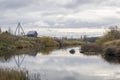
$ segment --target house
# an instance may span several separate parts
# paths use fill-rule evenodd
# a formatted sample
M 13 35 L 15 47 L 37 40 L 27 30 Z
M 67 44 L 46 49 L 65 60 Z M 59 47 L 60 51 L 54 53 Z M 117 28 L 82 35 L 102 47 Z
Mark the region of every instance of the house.
M 29 31 L 27 34 L 28 37 L 37 37 L 38 34 L 37 31 Z

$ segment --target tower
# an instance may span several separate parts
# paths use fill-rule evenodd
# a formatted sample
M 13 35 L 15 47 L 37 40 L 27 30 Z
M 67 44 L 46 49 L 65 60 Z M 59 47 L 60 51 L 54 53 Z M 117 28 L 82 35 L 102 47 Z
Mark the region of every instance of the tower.
M 19 22 L 14 34 L 17 36 L 24 36 L 25 34 L 25 33 L 20 23 L 21 22 Z

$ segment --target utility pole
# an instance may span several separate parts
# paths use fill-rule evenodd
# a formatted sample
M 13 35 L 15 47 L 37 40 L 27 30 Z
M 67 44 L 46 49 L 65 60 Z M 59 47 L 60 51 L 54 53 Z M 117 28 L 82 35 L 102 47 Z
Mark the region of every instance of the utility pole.
M 0 28 L 0 33 L 2 33 L 1 26 Z

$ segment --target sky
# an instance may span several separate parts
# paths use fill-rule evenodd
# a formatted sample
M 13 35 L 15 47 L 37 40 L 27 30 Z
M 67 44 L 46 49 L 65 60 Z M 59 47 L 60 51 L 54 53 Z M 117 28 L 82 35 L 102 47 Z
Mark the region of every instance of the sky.
M 48 28 L 101 28 L 111 26 L 119 25 L 120 19 L 120 0 L 0 0 L 0 26 L 5 29 L 6 29 L 9 27 L 13 28 L 14 30 L 17 25 L 18 22 L 21 22 L 25 29 L 29 29 Z

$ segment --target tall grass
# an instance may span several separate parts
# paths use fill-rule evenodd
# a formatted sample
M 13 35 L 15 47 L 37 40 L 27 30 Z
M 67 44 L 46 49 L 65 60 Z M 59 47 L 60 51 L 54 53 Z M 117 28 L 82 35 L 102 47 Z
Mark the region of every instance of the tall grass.
M 0 80 L 41 80 L 41 75 L 38 73 L 30 73 L 29 75 L 28 71 L 21 71 L 23 70 L 20 71 L 12 69 L 0 69 Z
M 22 71 L 18 71 L 11 69 L 13 70 L 5 69 L 0 69 L 0 80 L 27 80 L 26 74 L 28 74 L 26 72 Z

